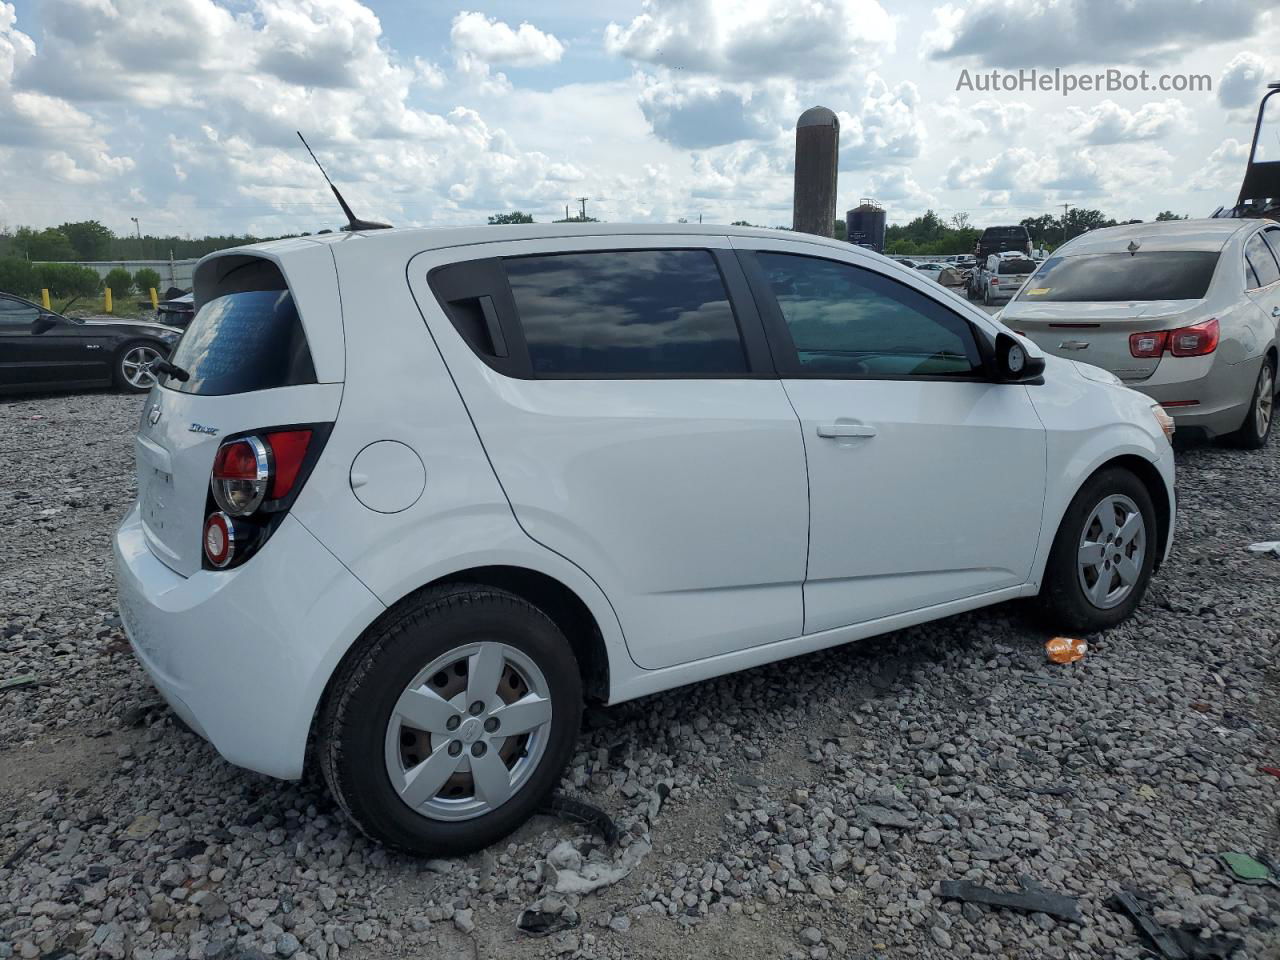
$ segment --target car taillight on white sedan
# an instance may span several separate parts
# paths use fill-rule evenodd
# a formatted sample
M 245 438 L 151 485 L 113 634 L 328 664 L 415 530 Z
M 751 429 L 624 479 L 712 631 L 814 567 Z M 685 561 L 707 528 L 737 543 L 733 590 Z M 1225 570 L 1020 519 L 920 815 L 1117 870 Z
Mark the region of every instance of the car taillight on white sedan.
M 224 440 L 216 453 L 210 479 L 210 502 L 203 532 L 203 550 L 207 565 L 215 569 L 226 569 L 243 562 L 265 543 L 294 502 L 327 438 L 329 424 L 262 430 Z
M 1208 355 L 1216 350 L 1220 337 L 1220 327 L 1217 319 L 1213 318 L 1202 323 L 1172 330 L 1132 334 L 1129 339 L 1131 355 L 1138 358 L 1158 358 L 1166 351 L 1174 356 L 1183 357 Z

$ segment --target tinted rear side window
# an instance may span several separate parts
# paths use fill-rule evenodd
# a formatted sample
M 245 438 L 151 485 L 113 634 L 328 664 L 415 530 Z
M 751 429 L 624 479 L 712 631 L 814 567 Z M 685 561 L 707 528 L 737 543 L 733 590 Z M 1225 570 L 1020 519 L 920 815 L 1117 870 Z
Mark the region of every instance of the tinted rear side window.
M 1280 278 L 1280 267 L 1270 249 L 1263 239 L 1260 232 L 1249 239 L 1245 247 L 1245 257 L 1256 278 L 1256 284 L 1246 284 L 1250 286 L 1266 287 Z
M 747 361 L 736 320 L 714 257 L 706 250 L 640 250 L 561 254 L 507 259 L 505 267 L 535 376 L 723 376 L 747 374 Z
M 1205 296 L 1219 259 L 1218 251 L 1140 251 L 1136 254 L 1114 253 L 1049 258 L 1026 284 L 1017 300 L 1033 302 L 1095 302 L 1200 299 Z
M 171 390 L 202 395 L 226 395 L 317 382 L 311 356 L 294 300 L 288 290 L 257 290 L 227 294 L 205 303 L 196 314 L 178 344 L 171 361 L 188 372 L 191 378 L 183 383 L 169 376 L 164 385 Z

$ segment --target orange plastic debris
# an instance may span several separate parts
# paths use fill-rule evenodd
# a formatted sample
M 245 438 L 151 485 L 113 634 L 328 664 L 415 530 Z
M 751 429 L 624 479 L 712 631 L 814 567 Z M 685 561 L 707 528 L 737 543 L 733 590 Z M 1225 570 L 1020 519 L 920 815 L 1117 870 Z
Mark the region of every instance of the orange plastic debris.
M 1083 659 L 1088 649 L 1087 643 L 1083 640 L 1065 637 L 1054 637 L 1046 643 L 1046 651 L 1049 661 L 1060 664 L 1068 664 Z

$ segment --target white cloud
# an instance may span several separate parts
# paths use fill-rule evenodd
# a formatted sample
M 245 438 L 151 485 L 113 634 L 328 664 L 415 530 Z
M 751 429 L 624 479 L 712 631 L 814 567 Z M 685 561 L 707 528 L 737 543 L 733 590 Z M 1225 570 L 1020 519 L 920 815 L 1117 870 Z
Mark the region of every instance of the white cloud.
M 872 75 L 856 115 L 837 110 L 841 122 L 839 164 L 840 170 L 853 170 L 910 160 L 919 156 L 926 133 L 918 115 L 919 95 L 915 84 L 904 81 L 891 89 L 879 76 Z
M 1258 55 L 1243 51 L 1231 59 L 1219 77 L 1218 86 L 1218 102 L 1227 109 L 1250 107 L 1255 107 L 1270 77 L 1270 73 L 1267 61 Z
M 1245 38 L 1254 34 L 1261 15 L 1272 6 L 1272 0 L 1117 0 L 1053 0 L 1038 2 L 1023 0 L 971 0 L 967 3 L 937 7 L 933 14 L 937 26 L 923 36 L 922 53 L 936 59 L 970 58 L 990 67 L 1030 67 L 1049 68 L 1079 64 L 1120 64 L 1165 62 L 1216 42 Z
M 961 102 L 956 96 L 931 104 L 930 111 L 942 121 L 948 132 L 959 139 L 974 137 L 1008 137 L 1022 131 L 1035 111 L 1030 104 L 1018 101 L 981 100 L 973 103 Z
M 463 11 L 454 18 L 451 29 L 451 40 L 456 50 L 469 54 L 485 63 L 524 67 L 543 66 L 559 62 L 566 48 L 554 35 L 544 32 L 524 21 L 514 30 L 506 23 L 477 12 Z
M 1068 109 L 1068 116 L 1073 125 L 1072 135 L 1086 143 L 1095 145 L 1123 143 L 1164 138 L 1173 133 L 1185 134 L 1194 132 L 1190 109 L 1176 98 L 1146 103 L 1136 110 L 1129 110 L 1109 99 L 1086 109 L 1072 107 Z
M 1194 173 L 1187 184 L 1189 188 L 1196 191 L 1213 191 L 1220 194 L 1220 204 L 1233 205 L 1238 194 L 1249 155 L 1250 144 L 1229 136 L 1210 153 L 1207 162 Z
M 637 79 L 642 88 L 638 101 L 641 110 L 656 136 L 678 147 L 700 149 L 743 140 L 765 140 L 778 136 L 785 129 L 781 117 L 788 111 L 794 111 L 794 101 L 788 102 L 784 91 L 766 86 L 758 90 L 744 84 L 727 84 L 705 77 L 676 77 L 663 68 L 656 75 L 638 74 Z
M 644 0 L 641 13 L 625 24 L 610 23 L 604 32 L 607 51 L 641 63 L 738 80 L 752 80 L 775 77 L 830 81 L 878 59 L 894 45 L 894 22 L 877 0 L 813 0 L 803 3 L 778 0 Z

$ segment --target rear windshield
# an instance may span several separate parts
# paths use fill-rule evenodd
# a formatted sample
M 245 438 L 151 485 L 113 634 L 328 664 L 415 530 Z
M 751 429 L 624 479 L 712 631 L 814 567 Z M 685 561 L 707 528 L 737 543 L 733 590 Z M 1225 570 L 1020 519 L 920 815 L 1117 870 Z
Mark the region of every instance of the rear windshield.
M 186 383 L 167 376 L 164 386 L 181 392 L 202 395 L 227 395 L 316 382 L 315 372 L 305 335 L 291 293 L 287 290 L 256 290 L 222 295 L 202 305 L 176 347 L 170 361 L 190 374 Z
M 1205 296 L 1219 258 L 1219 251 L 1140 251 L 1135 254 L 1125 252 L 1049 258 L 1027 283 L 1018 299 L 1022 301 L 1049 302 L 1097 302 L 1201 299 Z
M 989 227 L 985 229 L 982 235 L 983 239 L 1016 238 L 1025 238 L 1029 236 L 1027 228 L 1019 226 L 1011 226 L 1007 227 Z
M 998 273 L 1002 275 L 1026 275 L 1034 272 L 1037 266 L 1035 262 L 1031 260 L 1003 259 L 999 262 L 998 269 Z

